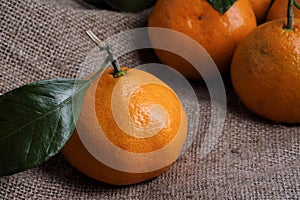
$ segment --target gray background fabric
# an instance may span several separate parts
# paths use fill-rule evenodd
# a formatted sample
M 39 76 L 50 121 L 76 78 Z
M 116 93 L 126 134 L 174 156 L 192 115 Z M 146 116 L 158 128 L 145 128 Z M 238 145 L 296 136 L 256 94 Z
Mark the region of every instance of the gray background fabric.
M 192 83 L 194 88 L 198 95 L 201 114 L 200 122 L 197 132 L 197 136 L 189 149 L 171 167 L 167 172 L 152 180 L 131 186 L 119 187 L 107 185 L 88 178 L 75 170 L 66 162 L 61 153 L 40 166 L 14 175 L 0 178 L 0 199 L 300 199 L 300 130 L 298 125 L 283 125 L 270 122 L 254 115 L 241 105 L 230 84 L 226 85 L 227 91 L 228 111 L 223 132 L 218 144 L 214 150 L 204 158 L 200 158 L 199 154 L 203 136 L 207 129 L 210 116 L 210 99 L 204 83 Z M 27 83 L 42 79 L 58 77 L 76 77 L 81 69 L 79 63 L 82 63 L 88 52 L 96 46 L 85 36 L 84 31 L 88 29 L 93 30 L 102 40 L 121 31 L 133 28 L 146 26 L 148 10 L 137 14 L 128 14 L 97 9 L 81 1 L 63 0 L 20 0 L 0 1 L 0 94 Z M 152 51 L 128 54 L 119 60 L 122 64 L 132 66 L 151 61 L 158 62 Z

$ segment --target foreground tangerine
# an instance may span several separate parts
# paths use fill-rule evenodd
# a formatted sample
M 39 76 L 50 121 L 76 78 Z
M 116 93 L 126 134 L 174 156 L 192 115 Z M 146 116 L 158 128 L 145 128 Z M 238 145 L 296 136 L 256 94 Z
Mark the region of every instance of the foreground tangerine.
M 158 0 L 155 5 L 149 17 L 148 22 L 148 27 L 158 27 L 171 29 L 185 34 L 198 42 L 210 55 L 221 72 L 224 73 L 228 72 L 233 53 L 238 43 L 252 30 L 256 27 L 256 19 L 252 8 L 248 0 L 240 0 L 235 2 L 223 15 L 210 5 L 207 0 Z M 165 64 L 174 68 L 186 77 L 190 79 L 199 79 L 200 75 L 191 64 L 179 56 L 167 51 L 155 49 L 155 51 L 159 59 Z M 161 41 L 161 38 L 157 39 L 155 35 L 149 32 L 149 36 L 153 45 Z M 179 41 L 174 38 L 165 38 L 165 40 L 169 40 L 181 46 L 182 41 Z M 188 45 L 181 50 L 186 51 L 189 47 Z
M 187 129 L 187 118 L 183 107 L 179 99 L 170 87 L 154 76 L 141 70 L 131 68 L 126 68 L 126 75 L 115 78 L 112 74 L 114 69 L 108 68 L 102 75 L 99 81 L 91 86 L 87 93 L 76 130 L 64 148 L 63 153 L 68 162 L 75 168 L 88 176 L 103 182 L 116 185 L 126 185 L 141 182 L 155 177 L 166 171 L 171 164 L 178 158 L 185 140 Z
M 231 77 L 234 88 L 244 105 L 255 113 L 273 121 L 291 123 L 300 123 L 300 32 L 300 19 L 295 19 L 292 30 L 286 28 L 287 24 L 285 19 L 279 19 L 261 25 L 248 35 L 238 46 L 233 57 L 231 69 Z

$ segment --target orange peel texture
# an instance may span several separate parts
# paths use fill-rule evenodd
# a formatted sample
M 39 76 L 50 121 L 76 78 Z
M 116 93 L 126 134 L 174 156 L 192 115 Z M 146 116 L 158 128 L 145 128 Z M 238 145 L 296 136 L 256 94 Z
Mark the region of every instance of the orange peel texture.
M 108 68 L 102 75 L 98 83 L 94 83 L 88 90 L 84 103 L 82 112 L 76 130 L 64 148 L 63 153 L 65 157 L 72 166 L 83 173 L 93 178 L 106 183 L 117 185 L 123 185 L 132 184 L 147 180 L 155 177 L 166 171 L 171 164 L 178 158 L 185 140 L 187 129 L 187 118 L 181 102 L 172 89 L 160 80 L 149 73 L 137 69 L 123 68 L 127 71 L 127 75 L 114 79 L 112 73 L 113 69 Z M 85 140 L 90 141 L 92 145 L 85 144 Z M 91 107 L 94 101 L 94 112 Z M 105 160 L 101 160 L 103 156 Z
M 300 122 L 300 59 L 300 20 L 295 18 L 294 25 L 294 31 L 286 30 L 286 19 L 279 19 L 261 25 L 244 39 L 237 48 L 234 55 L 231 68 L 231 79 L 236 92 L 245 106 L 253 112 L 268 119 L 279 122 L 296 123 Z

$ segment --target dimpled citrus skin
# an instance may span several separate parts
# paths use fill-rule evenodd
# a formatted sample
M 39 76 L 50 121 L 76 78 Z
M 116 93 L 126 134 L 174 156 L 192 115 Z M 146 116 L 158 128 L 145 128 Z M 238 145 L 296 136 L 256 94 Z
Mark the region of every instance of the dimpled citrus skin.
M 171 29 L 185 34 L 195 40 L 205 48 L 212 58 L 222 73 L 228 72 L 233 53 L 238 43 L 252 30 L 256 27 L 256 21 L 254 13 L 248 0 L 240 0 L 234 3 L 232 7 L 223 15 L 216 10 L 205 0 L 158 0 L 153 9 L 149 17 L 148 22 L 148 27 L 159 27 Z M 190 64 L 179 56 L 162 50 L 155 50 L 158 57 L 164 64 L 171 66 L 190 79 L 199 79 L 201 78 Z M 152 38 L 151 32 L 150 34 L 150 38 L 153 44 L 156 41 Z
M 250 3 L 253 9 L 258 23 L 260 23 L 264 21 L 267 14 L 270 6 L 271 4 L 271 0 L 249 0 Z
M 294 123 L 300 122 L 300 33 L 300 20 L 295 19 L 294 26 L 294 31 L 283 29 L 286 25 L 286 20 L 282 19 L 266 23 L 260 26 L 251 33 L 241 42 L 237 48 L 232 61 L 231 70 L 231 77 L 234 88 L 236 92 L 245 106 L 255 113 L 268 119 L 279 122 Z
M 84 135 L 92 140 L 97 140 L 97 131 L 92 121 L 96 121 L 96 126 L 99 126 L 109 141 L 114 147 L 108 151 L 101 152 L 103 147 L 106 145 L 104 140 L 99 142 L 95 148 L 102 153 L 107 154 L 116 160 L 116 166 L 129 166 L 134 161 L 134 157 L 123 156 L 118 149 L 138 154 L 143 153 L 150 153 L 162 149 L 170 143 L 175 141 L 171 149 L 164 153 L 154 160 L 147 160 L 147 157 L 138 165 L 147 167 L 171 158 L 177 159 L 184 143 L 187 131 L 187 120 L 185 112 L 180 101 L 171 88 L 155 77 L 146 72 L 136 69 L 122 68 L 127 71 L 127 75 L 115 79 L 112 74 L 113 69 L 109 68 L 102 75 L 98 83 L 95 82 L 88 91 L 85 102 L 88 107 L 91 102 L 91 98 L 95 98 L 95 120 L 92 119 L 92 112 L 89 110 L 82 110 L 83 115 L 88 116 L 82 125 L 86 127 Z M 159 169 L 143 173 L 133 173 L 119 170 L 111 166 L 106 165 L 92 155 L 91 150 L 84 145 L 77 130 L 76 130 L 64 148 L 63 153 L 65 157 L 72 166 L 86 175 L 103 182 L 115 185 L 126 185 L 141 182 L 155 177 L 166 171 L 172 163 L 165 165 Z M 158 127 L 161 121 L 165 122 L 161 128 Z M 92 96 L 92 90 L 96 92 Z M 132 168 L 136 167 L 132 164 Z

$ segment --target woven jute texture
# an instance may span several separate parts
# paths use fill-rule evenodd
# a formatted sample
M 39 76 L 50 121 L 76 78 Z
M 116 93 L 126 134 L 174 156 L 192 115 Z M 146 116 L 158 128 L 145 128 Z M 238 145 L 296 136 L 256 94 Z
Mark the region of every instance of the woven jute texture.
M 189 149 L 173 164 L 169 170 L 160 176 L 149 181 L 134 185 L 122 187 L 111 186 L 91 179 L 72 168 L 65 160 L 60 153 L 40 166 L 11 176 L 0 177 L 0 199 L 300 199 L 300 129 L 298 125 L 288 125 L 276 124 L 257 117 L 241 105 L 230 84 L 226 84 L 228 109 L 224 127 L 221 137 L 216 147 L 204 158 L 200 157 L 201 141 L 207 129 L 210 116 L 210 99 L 204 83 L 192 83 L 193 87 L 198 95 L 201 118 L 192 120 L 201 122 L 201 126 L 197 127 L 197 135 Z M 81 70 L 81 64 L 87 55 L 95 46 L 86 36 L 84 31 L 90 29 L 103 40 L 110 36 L 125 30 L 146 26 L 148 10 L 137 14 L 128 14 L 98 9 L 81 1 L 65 0 L 61 1 L 49 0 L 0 0 L 0 93 L 4 93 L 27 83 L 39 80 L 60 77 L 76 77 Z M 138 65 L 147 61 L 158 62 L 152 50 L 142 53 L 127 54 L 119 61 L 127 65 Z

